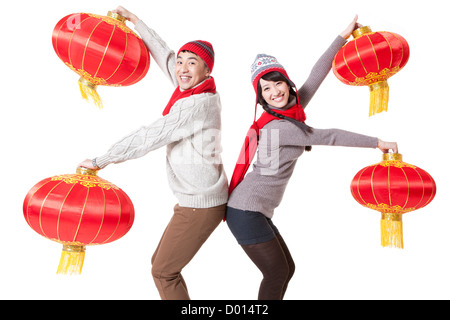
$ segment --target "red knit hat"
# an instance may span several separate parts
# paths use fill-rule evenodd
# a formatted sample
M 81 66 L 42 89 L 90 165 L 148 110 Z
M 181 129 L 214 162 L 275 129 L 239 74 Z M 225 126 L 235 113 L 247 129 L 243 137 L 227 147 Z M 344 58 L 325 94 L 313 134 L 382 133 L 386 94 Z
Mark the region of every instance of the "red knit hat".
M 212 72 L 214 65 L 214 55 L 215 57 L 214 50 L 212 44 L 206 41 L 200 40 L 195 40 L 197 41 L 192 41 L 187 43 L 180 48 L 177 55 L 181 52 L 187 50 L 185 51 L 190 51 L 192 52 L 201 58 L 206 64 L 211 72 Z

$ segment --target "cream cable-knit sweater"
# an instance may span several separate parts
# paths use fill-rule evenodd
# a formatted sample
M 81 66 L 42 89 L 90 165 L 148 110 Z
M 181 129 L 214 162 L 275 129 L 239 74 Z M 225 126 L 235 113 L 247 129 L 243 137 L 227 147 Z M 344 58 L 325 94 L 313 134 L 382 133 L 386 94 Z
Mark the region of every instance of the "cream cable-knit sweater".
M 222 163 L 221 156 L 222 149 L 220 132 L 221 128 L 221 104 L 219 94 L 203 93 L 178 100 L 172 107 L 170 113 L 154 122 L 131 133 L 113 145 L 106 154 L 95 159 L 98 166 L 102 169 L 111 163 L 119 163 L 124 161 L 141 157 L 153 150 L 167 145 L 166 165 L 169 184 L 174 194 L 177 198 L 180 206 L 196 208 L 207 208 L 221 205 L 227 202 L 228 194 L 228 184 Z M 149 50 L 154 60 L 170 80 L 174 86 L 178 86 L 175 74 L 176 55 L 158 35 L 140 20 L 135 26 Z

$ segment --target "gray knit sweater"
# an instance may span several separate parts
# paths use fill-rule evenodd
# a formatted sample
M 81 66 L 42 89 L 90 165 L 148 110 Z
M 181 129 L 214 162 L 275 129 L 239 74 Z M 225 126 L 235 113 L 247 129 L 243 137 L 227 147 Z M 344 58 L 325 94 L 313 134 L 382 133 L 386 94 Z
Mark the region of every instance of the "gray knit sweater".
M 304 151 L 306 145 L 322 145 L 356 147 L 376 148 L 378 142 L 377 138 L 354 133 L 337 129 L 314 129 L 313 133 L 306 134 L 294 124 L 286 120 L 273 120 L 261 129 L 256 162 L 253 166 L 253 171 L 248 173 L 242 182 L 235 188 L 228 201 L 228 206 L 242 210 L 262 212 L 267 218 L 272 218 L 275 209 L 281 201 L 290 178 L 293 172 L 298 159 Z M 339 35 L 314 66 L 308 79 L 298 91 L 300 103 L 303 107 L 307 105 L 331 69 L 331 64 L 335 55 L 346 41 Z

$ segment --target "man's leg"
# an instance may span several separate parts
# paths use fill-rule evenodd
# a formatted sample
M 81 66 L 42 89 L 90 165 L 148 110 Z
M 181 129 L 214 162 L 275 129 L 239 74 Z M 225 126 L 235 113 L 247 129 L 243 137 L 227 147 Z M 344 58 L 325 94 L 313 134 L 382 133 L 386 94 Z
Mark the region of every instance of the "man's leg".
M 186 300 L 190 299 L 187 288 L 181 273 L 182 269 L 188 264 L 211 234 L 221 222 L 225 213 L 226 205 L 222 205 L 214 208 L 198 209 L 182 207 L 176 205 L 174 209 L 174 214 L 166 229 L 155 253 L 152 259 L 152 274 L 162 300 Z

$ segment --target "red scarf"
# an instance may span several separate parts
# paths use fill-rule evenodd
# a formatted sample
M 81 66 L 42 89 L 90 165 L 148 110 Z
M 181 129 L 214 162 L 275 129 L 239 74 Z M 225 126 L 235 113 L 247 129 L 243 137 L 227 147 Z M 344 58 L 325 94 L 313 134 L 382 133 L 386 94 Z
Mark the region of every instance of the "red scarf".
M 176 88 L 173 94 L 163 112 L 163 116 L 167 115 L 170 111 L 172 106 L 180 99 L 188 97 L 192 95 L 204 93 L 216 93 L 216 88 L 214 79 L 211 77 L 207 79 L 204 82 L 197 86 L 191 89 L 181 91 L 179 86 Z
M 263 112 L 259 119 L 253 123 L 248 132 L 243 145 L 230 182 L 229 191 L 230 195 L 234 189 L 243 179 L 253 159 L 256 152 L 260 133 L 260 129 L 264 127 L 268 123 L 273 120 L 280 120 L 280 118 L 273 116 L 266 112 Z M 286 110 L 274 110 L 275 112 L 302 122 L 306 121 L 306 116 L 302 107 L 298 104 Z M 256 117 L 256 105 L 255 107 L 255 119 Z

